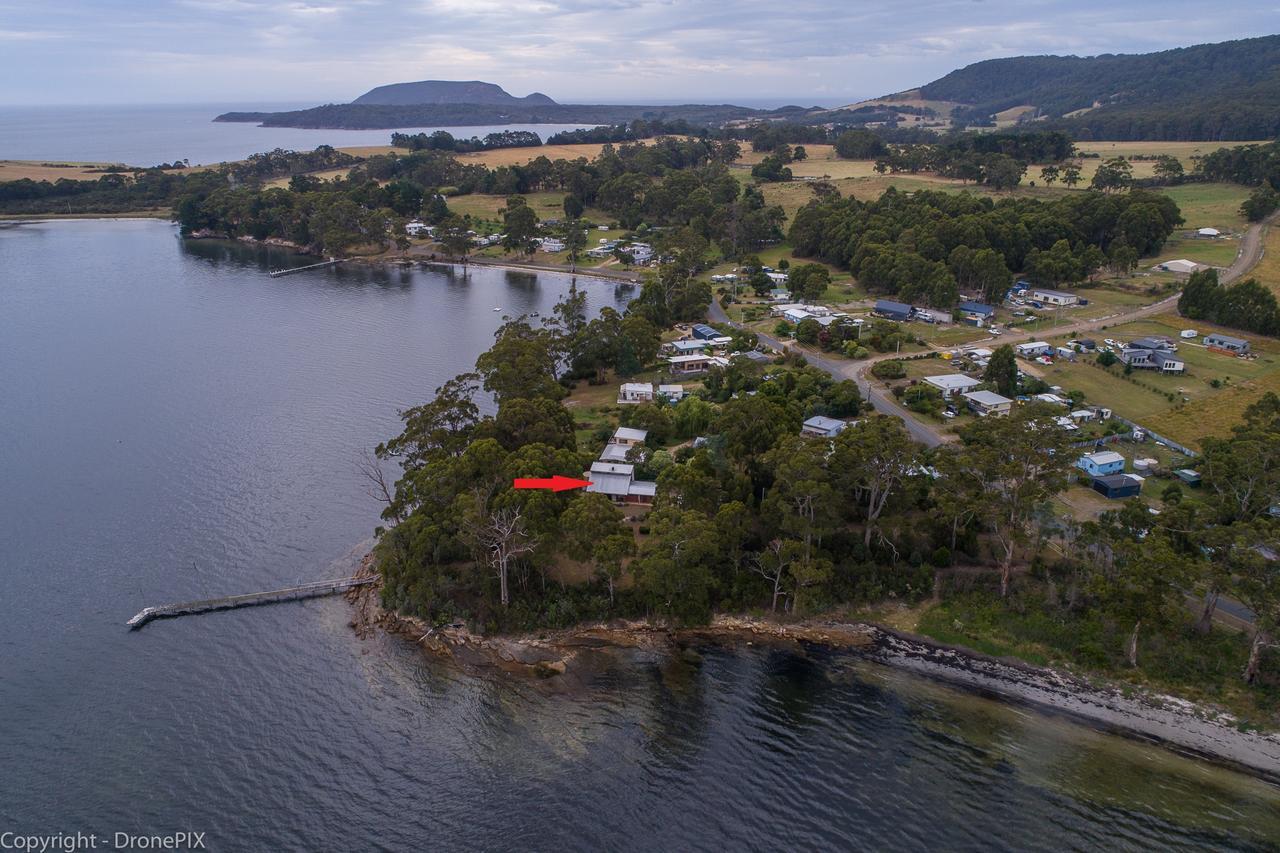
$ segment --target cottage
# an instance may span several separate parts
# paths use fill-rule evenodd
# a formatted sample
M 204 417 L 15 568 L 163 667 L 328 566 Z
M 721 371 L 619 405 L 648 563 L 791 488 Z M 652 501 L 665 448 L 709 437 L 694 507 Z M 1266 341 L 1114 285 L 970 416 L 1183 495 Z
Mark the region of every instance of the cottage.
M 790 291 L 782 288 L 775 288 L 770 290 L 769 297 L 769 302 L 787 302 L 791 297 Z
M 1124 472 L 1126 462 L 1125 457 L 1115 451 L 1104 450 L 1081 455 L 1075 465 L 1091 477 L 1103 477 Z
M 647 436 L 647 430 L 637 428 L 625 427 L 619 427 L 610 439 L 610 443 L 628 448 L 640 445 L 644 442 Z
M 1151 350 L 1162 350 L 1172 352 L 1177 351 L 1177 343 L 1170 338 L 1163 336 L 1147 336 L 1135 340 L 1128 344 L 1129 347 Z
M 633 243 L 619 250 L 625 255 L 630 257 L 632 263 L 636 265 L 646 265 L 653 259 L 653 250 L 648 244 L 640 243 Z
M 714 328 L 706 324 L 694 324 L 691 331 L 694 338 L 704 340 L 709 340 L 721 336 L 720 332 Z
M 1246 340 L 1230 336 L 1214 333 L 1205 336 L 1203 342 L 1205 347 L 1211 349 L 1236 355 L 1243 355 L 1250 352 L 1250 343 Z
M 1179 374 L 1185 372 L 1185 363 L 1171 352 L 1156 350 L 1150 352 L 1150 360 L 1153 367 L 1161 372 L 1171 374 Z
M 835 437 L 848 426 L 847 422 L 837 419 L 824 416 L 814 416 L 804 421 L 801 430 L 802 435 L 821 437 Z
M 981 384 L 981 380 L 961 374 L 956 373 L 925 377 L 923 381 L 940 390 L 944 398 L 949 398 L 958 393 L 962 393 L 970 390 Z
M 1185 259 L 1175 259 L 1155 265 L 1154 269 L 1161 271 L 1188 275 L 1202 269 L 1208 268 L 1205 265 Z
M 1140 493 L 1142 482 L 1138 477 L 1128 474 L 1115 474 L 1108 476 L 1095 478 L 1092 483 L 1093 489 L 1109 499 L 1120 499 L 1134 497 Z
M 983 417 L 991 415 L 1007 415 L 1011 410 L 1013 400 L 990 391 L 981 391 L 967 392 L 962 395 L 967 401 L 969 408 L 979 416 Z
M 710 341 L 695 339 L 682 340 L 672 341 L 663 346 L 667 351 L 678 355 L 699 353 L 711 347 Z
M 622 383 L 617 400 L 617 404 L 635 404 L 654 401 L 654 390 L 651 383 Z
M 705 354 L 692 353 L 672 356 L 667 359 L 671 373 L 675 375 L 686 375 L 700 373 L 706 371 L 713 361 L 713 357 Z
M 628 456 L 632 448 L 618 444 L 608 443 L 604 448 L 599 457 L 601 462 L 624 463 L 628 462 Z
M 993 306 L 973 301 L 961 301 L 957 307 L 957 311 L 960 315 L 961 321 L 975 326 L 980 327 L 991 321 L 994 317 L 996 310 Z
M 915 309 L 909 305 L 895 301 L 882 299 L 876 302 L 873 311 L 877 315 L 894 321 L 910 321 Z
M 684 389 L 682 385 L 676 384 L 658 384 L 657 395 L 671 403 L 677 403 L 684 398 Z
M 1078 304 L 1081 300 L 1078 295 L 1062 291 L 1040 288 L 1032 288 L 1029 293 L 1029 299 L 1051 306 L 1060 307 Z
M 1048 354 L 1053 351 L 1052 345 L 1047 342 L 1041 341 L 1036 341 L 1020 344 L 1016 344 L 1014 348 L 1017 355 L 1029 359 Z
M 586 487 L 586 491 L 604 494 L 616 503 L 624 503 L 646 505 L 652 504 L 656 491 L 656 482 L 634 480 L 634 465 L 602 461 L 593 462 L 589 472 L 584 476 L 592 482 Z
M 774 284 L 780 286 L 786 284 L 788 279 L 788 274 L 780 272 L 767 272 L 766 275 Z

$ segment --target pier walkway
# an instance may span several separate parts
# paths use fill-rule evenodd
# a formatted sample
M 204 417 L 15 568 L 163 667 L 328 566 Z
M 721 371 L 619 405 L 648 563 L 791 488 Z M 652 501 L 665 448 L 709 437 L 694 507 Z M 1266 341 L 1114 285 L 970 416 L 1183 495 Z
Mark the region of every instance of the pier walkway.
M 282 589 L 145 608 L 125 623 L 130 629 L 137 630 L 153 619 L 165 618 L 310 598 L 325 596 L 345 592 L 353 588 L 373 583 L 376 577 L 351 577 L 309 583 Z

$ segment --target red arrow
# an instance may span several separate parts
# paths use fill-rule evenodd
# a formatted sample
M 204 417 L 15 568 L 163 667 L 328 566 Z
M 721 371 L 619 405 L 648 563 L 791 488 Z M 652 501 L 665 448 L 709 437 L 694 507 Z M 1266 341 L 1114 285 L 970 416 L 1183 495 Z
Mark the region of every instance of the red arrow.
M 512 482 L 515 489 L 547 489 L 556 492 L 581 488 L 591 485 L 591 481 L 572 478 L 558 475 L 548 478 L 517 478 Z

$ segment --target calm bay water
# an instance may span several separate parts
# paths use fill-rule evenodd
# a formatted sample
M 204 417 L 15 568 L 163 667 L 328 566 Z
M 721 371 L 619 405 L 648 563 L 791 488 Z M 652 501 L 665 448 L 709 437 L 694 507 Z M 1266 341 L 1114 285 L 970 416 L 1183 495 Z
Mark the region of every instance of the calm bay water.
M 361 130 L 266 128 L 249 123 L 214 123 L 212 118 L 227 111 L 273 111 L 315 106 L 311 104 L 236 105 L 201 104 L 197 105 L 124 105 L 45 107 L 0 107 L 0 159 L 122 163 L 134 166 L 150 166 L 186 158 L 194 165 L 243 159 L 250 154 L 275 149 L 310 150 L 322 144 L 336 146 L 389 145 L 393 129 Z M 543 125 L 443 127 L 456 137 L 482 136 L 499 130 L 530 130 L 545 138 L 555 133 L 582 125 Z M 405 132 L 429 132 L 440 128 L 397 128 Z
M 31 223 L 0 230 L 0 832 L 205 830 L 212 850 L 483 849 L 1264 849 L 1280 838 L 1280 791 L 1251 779 L 1058 720 L 962 694 L 838 654 L 708 649 L 697 666 L 634 652 L 601 659 L 598 677 L 576 690 L 468 672 L 423 657 L 403 639 L 355 637 L 345 601 L 329 599 L 159 622 L 131 634 L 122 623 L 144 605 L 334 576 L 376 522 L 376 505 L 362 492 L 354 457 L 397 429 L 396 409 L 421 400 L 448 375 L 469 368 L 506 312 L 547 311 L 568 285 L 565 277 L 474 269 L 466 278 L 437 271 L 342 268 L 273 279 L 265 271 L 299 258 L 226 243 L 183 243 L 169 224 L 139 221 Z M 583 281 L 594 308 L 624 305 L 632 292 L 598 281 Z

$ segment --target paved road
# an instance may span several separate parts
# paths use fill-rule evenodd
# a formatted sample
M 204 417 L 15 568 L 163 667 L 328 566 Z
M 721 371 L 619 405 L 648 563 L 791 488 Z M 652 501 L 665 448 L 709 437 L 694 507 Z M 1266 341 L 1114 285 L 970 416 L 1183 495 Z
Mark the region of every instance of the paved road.
M 809 362 L 838 379 L 851 379 L 856 382 L 864 399 L 869 401 L 876 411 L 901 418 L 913 439 L 931 448 L 956 439 L 939 426 L 921 421 L 911 411 L 904 408 L 884 389 L 870 380 L 867 373 L 876 362 L 896 357 L 893 353 L 879 354 L 857 363 L 825 357 L 808 349 L 788 344 L 766 334 L 758 333 L 761 342 L 780 351 L 791 349 L 801 352 Z M 1176 293 L 1155 303 L 1105 317 L 1062 324 L 1047 331 L 1054 336 L 1092 331 L 1148 317 L 1175 309 L 1179 297 Z M 1220 273 L 1222 283 L 1232 282 L 1249 272 L 1263 256 L 1265 234 L 1270 225 L 1280 221 L 1280 210 L 1262 222 L 1249 227 L 1242 238 L 1237 258 L 1228 269 Z M 736 326 L 741 325 L 731 321 L 719 303 L 714 298 L 709 308 L 709 320 Z M 991 337 L 974 343 L 1001 343 L 999 338 Z

